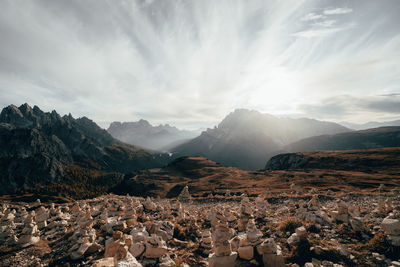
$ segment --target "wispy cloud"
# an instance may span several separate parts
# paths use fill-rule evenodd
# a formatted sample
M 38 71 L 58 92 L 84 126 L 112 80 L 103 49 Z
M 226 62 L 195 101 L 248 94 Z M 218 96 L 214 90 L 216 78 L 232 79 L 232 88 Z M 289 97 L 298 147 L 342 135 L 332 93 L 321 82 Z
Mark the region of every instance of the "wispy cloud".
M 353 12 L 353 9 L 351 8 L 336 8 L 334 9 L 328 9 L 324 10 L 323 14 L 324 13 L 326 15 L 338 15 L 345 14 Z
M 314 23 L 313 25 L 316 26 L 327 27 L 331 27 L 338 21 L 334 20 L 325 20 L 323 21 Z
M 315 29 L 303 31 L 298 32 L 293 34 L 293 36 L 309 38 L 316 37 L 321 37 L 329 35 L 346 29 L 347 28 L 328 28 L 324 29 Z
M 313 13 L 309 13 L 300 19 L 302 20 L 300 21 L 312 21 L 321 19 L 326 18 L 326 16 L 319 14 Z

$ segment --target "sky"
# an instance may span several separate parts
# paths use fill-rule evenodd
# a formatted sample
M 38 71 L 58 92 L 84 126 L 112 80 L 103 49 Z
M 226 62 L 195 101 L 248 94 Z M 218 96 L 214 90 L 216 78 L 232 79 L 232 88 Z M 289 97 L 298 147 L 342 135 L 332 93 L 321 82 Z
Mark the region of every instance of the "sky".
M 105 128 L 113 121 L 135 121 L 143 118 L 154 124 L 167 123 L 186 129 L 194 129 L 213 126 L 236 108 L 246 108 L 280 116 L 305 117 L 340 122 L 362 123 L 373 120 L 380 121 L 400 119 L 400 0 L 394 0 L 226 0 L 139 0 L 135 1 L 105 0 L 36 0 L 32 1 L 12 0 L 0 0 L 0 108 L 11 104 L 20 105 L 26 102 L 47 111 L 56 110 L 61 114 L 71 113 L 74 117 L 87 116 Z

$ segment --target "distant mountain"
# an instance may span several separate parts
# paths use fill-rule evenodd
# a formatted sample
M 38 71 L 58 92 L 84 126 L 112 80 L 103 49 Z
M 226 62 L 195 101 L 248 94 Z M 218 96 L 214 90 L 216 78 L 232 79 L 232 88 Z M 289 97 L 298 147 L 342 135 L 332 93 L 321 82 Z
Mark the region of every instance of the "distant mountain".
M 153 154 L 123 143 L 115 139 L 106 131 L 102 129 L 95 123 L 86 117 L 75 119 L 70 115 L 60 116 L 56 111 L 44 112 L 35 105 L 32 109 L 27 103 L 18 107 L 11 105 L 3 109 L 0 115 L 0 194 L 16 192 L 22 190 L 28 191 L 35 187 L 41 188 L 52 183 L 54 189 L 58 185 L 70 186 L 79 182 L 85 187 L 89 186 L 89 179 L 96 179 L 104 184 L 108 182 L 111 184 L 121 177 L 124 173 L 139 169 L 162 166 L 169 162 L 170 158 L 167 154 Z
M 364 149 L 392 147 L 400 147 L 400 127 L 396 126 L 384 127 L 338 134 L 334 135 L 326 135 L 316 136 L 297 141 L 284 147 L 282 151 L 291 152 L 303 152 L 321 150 L 341 150 Z
M 164 150 L 169 148 L 173 144 L 179 144 L 189 140 L 199 135 L 200 131 L 191 131 L 181 130 L 167 124 L 163 125 L 153 126 L 147 121 L 142 119 L 136 122 L 115 122 L 111 123 L 107 131 L 115 138 L 127 143 L 145 148 L 156 150 Z
M 202 132 L 200 136 L 188 142 L 173 148 L 172 152 L 182 156 L 203 156 L 228 166 L 235 166 L 244 169 L 259 169 L 263 168 L 265 164 L 265 160 L 276 154 L 275 151 L 279 150 L 285 145 L 307 137 L 324 134 L 333 134 L 351 131 L 349 129 L 336 123 L 326 122 L 304 118 L 299 119 L 283 118 L 279 118 L 271 115 L 244 109 L 238 109 L 231 113 L 216 127 Z
M 374 128 L 390 126 L 400 126 L 400 120 L 392 120 L 394 121 L 378 122 L 368 122 L 363 124 L 359 124 L 346 122 L 340 122 L 340 124 L 351 129 L 358 130 L 364 130 Z

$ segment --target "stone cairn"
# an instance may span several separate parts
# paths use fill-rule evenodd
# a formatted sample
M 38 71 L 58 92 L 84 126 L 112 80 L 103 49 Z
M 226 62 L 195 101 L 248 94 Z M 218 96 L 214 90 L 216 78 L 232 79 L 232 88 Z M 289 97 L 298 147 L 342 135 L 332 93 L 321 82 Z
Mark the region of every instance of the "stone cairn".
M 262 242 L 261 238 L 262 236 L 262 232 L 258 229 L 257 228 L 255 224 L 254 219 L 250 219 L 248 222 L 246 230 L 246 234 L 241 238 L 240 239 L 239 243 L 238 254 L 241 259 L 248 260 L 252 260 L 254 257 L 254 248 Z
M 203 253 L 206 254 L 206 255 L 211 253 L 212 252 L 212 248 L 213 246 L 211 232 L 207 230 L 202 232 L 200 243 L 200 247 L 203 249 Z
M 400 210 L 396 209 L 386 217 L 384 219 L 381 224 L 381 227 L 384 231 L 393 246 L 400 246 Z
M 185 201 L 190 201 L 191 199 L 191 194 L 190 196 L 188 185 L 186 185 L 181 192 L 178 197 L 179 200 L 184 202 Z
M 240 209 L 240 217 L 238 227 L 238 231 L 241 232 L 245 230 L 248 222 L 253 213 L 252 206 L 247 196 L 243 197 L 245 198 L 242 198 Z
M 0 231 L 0 241 L 6 243 L 15 244 L 18 242 L 18 238 L 15 234 L 14 230 L 16 227 L 15 223 L 14 223 L 16 210 L 11 210 L 6 208 L 5 213 L 0 215 L 2 215 L 0 222 L 1 226 Z M 25 212 L 27 211 L 24 208 Z M 26 219 L 26 218 L 27 217 L 23 218 Z
M 303 193 L 303 192 L 302 188 L 294 183 L 293 182 L 290 186 L 290 188 L 291 194 L 295 194 L 298 195 Z
M 36 211 L 36 215 L 35 217 L 38 227 L 40 230 L 46 227 L 47 227 L 47 220 L 49 217 L 49 210 L 42 206 L 40 206 Z
M 24 223 L 24 227 L 22 231 L 22 235 L 20 236 L 18 240 L 18 244 L 22 247 L 26 247 L 30 245 L 34 244 L 40 241 L 40 233 L 36 224 L 34 220 L 35 214 L 33 210 L 29 216 L 25 219 Z
M 264 267 L 283 267 L 285 266 L 284 259 L 282 255 L 281 249 L 280 247 L 276 245 L 273 238 L 269 238 L 264 240 L 261 244 L 257 246 L 257 251 L 262 257 L 264 265 Z
M 348 224 L 352 227 L 354 231 L 358 232 L 362 232 L 365 231 L 365 228 L 361 217 L 353 217 L 349 211 L 349 208 L 347 204 L 342 200 L 337 202 L 337 206 L 339 210 L 330 212 L 330 214 L 333 218 L 335 221 L 342 222 Z
M 133 228 L 130 233 L 132 237 L 132 241 L 133 243 L 130 248 L 129 250 L 132 255 L 136 258 L 142 255 L 145 249 L 145 242 L 149 236 L 149 233 L 147 232 L 145 227 L 141 224 L 136 224 Z
M 255 200 L 256 208 L 255 217 L 256 219 L 260 219 L 264 220 L 267 215 L 267 202 L 264 195 L 259 195 Z
M 232 252 L 230 240 L 232 233 L 226 223 L 221 223 L 217 225 L 213 234 L 213 253 L 209 255 L 208 259 L 209 267 L 229 267 L 233 266 L 237 258 L 238 254 L 237 252 Z
M 75 260 L 81 258 L 85 255 L 93 253 L 99 250 L 102 247 L 96 243 L 96 231 L 92 227 L 94 223 L 93 217 L 91 216 L 89 211 L 86 212 L 82 211 L 79 205 L 72 207 L 73 213 L 78 214 L 78 220 L 75 226 L 75 231 L 69 239 L 75 244 L 69 249 L 71 259 Z

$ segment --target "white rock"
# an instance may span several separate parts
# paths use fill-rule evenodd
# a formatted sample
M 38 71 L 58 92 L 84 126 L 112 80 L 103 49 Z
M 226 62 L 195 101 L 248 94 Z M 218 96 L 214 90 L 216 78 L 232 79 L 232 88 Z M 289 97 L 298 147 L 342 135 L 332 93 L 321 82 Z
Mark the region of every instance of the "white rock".
M 382 222 L 381 226 L 385 233 L 389 235 L 400 235 L 400 220 L 396 219 L 393 219 L 385 218 Z
M 307 238 L 307 231 L 305 227 L 303 226 L 296 228 L 295 232 L 297 235 L 297 236 L 305 238 L 306 236 Z
M 96 261 L 92 266 L 93 267 L 114 267 L 116 266 L 115 261 L 113 257 L 107 257 Z
M 117 266 L 120 267 L 142 267 L 142 264 L 139 263 L 134 256 L 133 256 L 128 252 L 126 257 L 117 261 Z
M 300 237 L 296 234 L 298 233 L 294 233 L 287 239 L 287 243 L 291 246 L 297 245 L 300 241 Z

